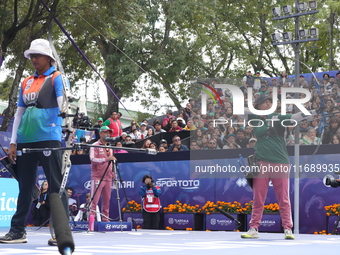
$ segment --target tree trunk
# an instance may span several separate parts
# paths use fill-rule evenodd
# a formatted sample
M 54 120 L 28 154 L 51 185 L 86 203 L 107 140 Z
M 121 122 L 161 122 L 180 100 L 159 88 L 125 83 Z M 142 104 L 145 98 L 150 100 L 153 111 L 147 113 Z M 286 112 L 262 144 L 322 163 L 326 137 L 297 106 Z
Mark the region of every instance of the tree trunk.
M 179 109 L 183 108 L 180 103 L 180 102 L 177 97 L 176 97 L 172 91 L 170 84 L 166 82 L 163 82 L 162 84 L 170 98 L 173 102 L 177 108 L 178 109 Z
M 105 118 L 109 118 L 110 117 L 112 112 L 114 111 L 118 112 L 119 110 L 119 103 L 118 99 L 114 96 L 112 92 L 107 89 L 108 103 L 107 108 L 105 112 Z M 119 99 L 120 100 L 122 96 L 121 90 L 119 88 L 115 86 L 116 84 L 113 77 L 109 76 L 106 79 L 107 85 L 108 83 L 110 87 Z

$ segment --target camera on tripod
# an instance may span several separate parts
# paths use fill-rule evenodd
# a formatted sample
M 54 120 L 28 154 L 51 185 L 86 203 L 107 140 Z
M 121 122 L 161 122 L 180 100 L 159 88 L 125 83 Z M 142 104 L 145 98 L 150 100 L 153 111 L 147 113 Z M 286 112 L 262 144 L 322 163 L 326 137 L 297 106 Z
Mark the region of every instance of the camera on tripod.
M 92 124 L 91 121 L 88 116 L 85 115 L 84 112 L 80 112 L 79 116 L 77 117 L 79 118 L 75 118 L 73 125 L 75 127 L 79 129 L 81 129 L 85 130 L 91 128 Z
M 326 175 L 324 178 L 324 183 L 326 186 L 330 186 L 331 187 L 336 188 L 340 186 L 340 179 L 336 179 L 331 175 Z

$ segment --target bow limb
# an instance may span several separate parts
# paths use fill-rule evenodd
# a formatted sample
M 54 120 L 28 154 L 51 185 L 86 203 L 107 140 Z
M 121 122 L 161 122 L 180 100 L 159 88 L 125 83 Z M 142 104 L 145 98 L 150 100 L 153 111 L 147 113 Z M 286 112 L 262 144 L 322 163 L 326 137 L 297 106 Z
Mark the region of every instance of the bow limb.
M 71 117 L 78 116 L 78 108 L 75 115 L 72 115 L 71 110 L 70 103 L 71 99 L 69 91 L 69 83 L 67 78 L 66 78 L 64 70 L 58 54 L 54 46 L 52 36 L 52 22 L 49 30 L 48 37 L 51 49 L 56 60 L 58 67 L 60 71 L 63 85 L 63 99 L 62 106 L 60 110 L 61 112 L 60 116 L 64 119 L 65 132 L 66 134 L 65 139 L 66 147 L 71 147 L 72 143 L 72 135 L 74 131 L 72 125 L 72 121 Z M 62 157 L 62 171 L 63 177 L 60 189 L 59 190 L 59 196 L 61 197 L 64 192 L 68 178 L 71 166 L 71 162 L 70 158 L 71 152 L 70 150 L 65 150 Z

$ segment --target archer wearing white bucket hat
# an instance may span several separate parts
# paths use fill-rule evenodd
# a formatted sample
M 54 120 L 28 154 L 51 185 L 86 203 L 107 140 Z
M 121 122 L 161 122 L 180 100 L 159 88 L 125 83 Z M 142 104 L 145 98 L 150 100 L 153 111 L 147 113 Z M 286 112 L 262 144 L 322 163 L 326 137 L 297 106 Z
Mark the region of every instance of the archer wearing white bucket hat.
M 59 115 L 63 104 L 63 84 L 61 74 L 53 64 L 55 60 L 53 56 L 52 51 L 47 40 L 41 39 L 37 39 L 32 41 L 29 49 L 24 52 L 24 56 L 29 59 L 35 70 L 34 74 L 24 79 L 21 84 L 15 117 L 13 125 L 12 134 L 8 156 L 11 162 L 16 163 L 19 188 L 20 186 L 16 211 L 11 220 L 11 227 L 8 233 L 4 236 L 0 236 L 0 243 L 25 243 L 28 241 L 26 235 L 26 220 L 30 211 L 32 198 L 31 191 L 36 181 L 37 166 L 40 163 L 43 168 L 44 172 L 49 183 L 49 189 L 51 193 L 58 193 L 60 188 L 63 176 L 61 172 L 62 166 L 62 154 L 60 150 L 52 150 L 47 153 L 43 152 L 38 152 L 30 154 L 24 153 L 21 157 L 16 157 L 17 151 L 26 148 L 57 148 L 61 147 L 62 133 L 62 119 Z M 68 214 L 68 205 L 66 195 L 64 191 L 62 198 L 66 218 Z M 53 246 L 57 244 L 55 238 L 51 238 L 47 243 Z
M 37 39 L 32 41 L 29 49 L 24 52 L 24 56 L 29 59 L 31 54 L 39 54 L 49 56 L 54 62 L 55 60 L 51 48 L 48 41 L 44 39 Z

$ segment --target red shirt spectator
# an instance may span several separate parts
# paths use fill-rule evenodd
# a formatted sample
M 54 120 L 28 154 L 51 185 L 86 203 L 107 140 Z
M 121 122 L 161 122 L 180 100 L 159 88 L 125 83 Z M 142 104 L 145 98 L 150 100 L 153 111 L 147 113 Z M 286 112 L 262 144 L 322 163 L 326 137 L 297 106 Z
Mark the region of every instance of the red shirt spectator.
M 166 127 L 168 124 L 171 118 L 175 118 L 177 117 L 173 116 L 173 114 L 171 110 L 167 110 L 166 115 L 163 120 L 162 124 L 162 128 Z
M 171 123 L 172 126 L 170 130 L 168 131 L 171 132 L 177 132 L 182 131 L 182 129 L 178 124 L 177 120 L 173 120 Z
M 103 124 L 103 126 L 107 126 L 112 130 L 111 135 L 111 137 L 117 137 L 122 135 L 122 126 L 121 122 L 118 118 L 118 115 L 116 111 L 113 111 L 110 118 L 106 120 Z

